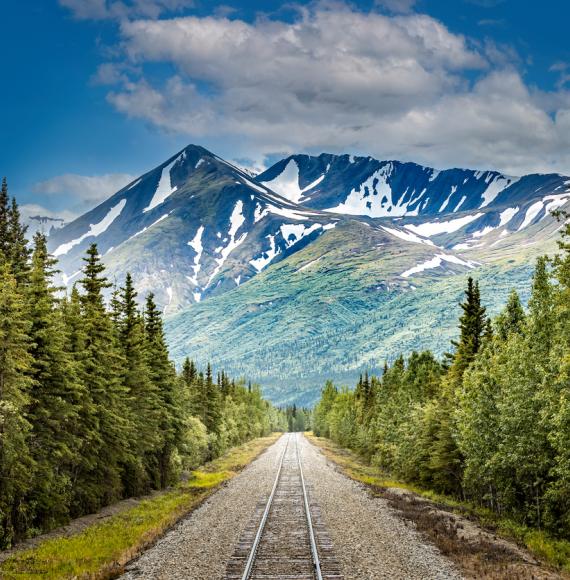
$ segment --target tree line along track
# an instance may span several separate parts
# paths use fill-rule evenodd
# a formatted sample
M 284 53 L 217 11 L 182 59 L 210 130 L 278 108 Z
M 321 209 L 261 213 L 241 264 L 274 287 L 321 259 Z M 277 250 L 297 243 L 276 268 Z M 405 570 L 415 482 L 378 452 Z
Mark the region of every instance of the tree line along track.
M 303 473 L 298 434 L 287 434 L 283 451 L 280 458 L 274 483 L 268 500 L 259 504 L 251 521 L 244 531 L 227 567 L 226 580 L 338 580 L 342 578 L 339 564 L 334 557 L 331 542 L 322 523 L 318 506 L 311 502 Z

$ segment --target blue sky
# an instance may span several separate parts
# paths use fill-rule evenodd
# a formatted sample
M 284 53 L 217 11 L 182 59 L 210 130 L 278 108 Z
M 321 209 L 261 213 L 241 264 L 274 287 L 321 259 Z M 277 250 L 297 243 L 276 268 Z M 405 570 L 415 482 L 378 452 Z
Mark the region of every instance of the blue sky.
M 556 0 L 538 3 L 525 0 L 382 0 L 297 2 L 226 0 L 221 3 L 198 0 L 30 0 L 4 3 L 1 110 L 0 173 L 8 175 L 12 193 L 31 211 L 46 210 L 70 216 L 93 206 L 131 178 L 151 168 L 190 142 L 203 144 L 222 156 L 258 166 L 279 155 L 302 150 L 363 153 L 382 158 L 399 158 L 442 167 L 458 165 L 499 169 L 511 173 L 557 171 L 570 174 L 570 96 L 567 89 L 570 55 L 567 31 L 570 7 Z

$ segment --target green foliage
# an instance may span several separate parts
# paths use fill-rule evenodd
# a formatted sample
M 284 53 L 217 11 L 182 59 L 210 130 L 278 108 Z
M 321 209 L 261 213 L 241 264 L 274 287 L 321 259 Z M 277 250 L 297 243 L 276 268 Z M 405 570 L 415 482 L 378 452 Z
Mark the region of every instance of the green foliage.
M 96 245 L 88 247 L 82 278 L 68 297 L 61 297 L 61 289 L 53 285 L 57 262 L 48 253 L 45 235 L 36 234 L 31 255 L 15 201 L 10 204 L 5 179 L 0 190 L 0 397 L 0 549 L 19 540 L 66 523 L 70 518 L 90 513 L 116 500 L 165 488 L 175 483 L 181 474 L 239 444 L 285 426 L 285 416 L 262 398 L 260 389 L 232 380 L 222 371 L 216 384 L 210 364 L 204 377 L 189 360 L 178 377 L 165 343 L 162 317 L 149 293 L 143 313 L 139 310 L 132 277 L 127 274 L 124 287 L 115 289 L 108 308 L 105 292 L 110 288 Z
M 505 307 L 491 324 L 481 303 L 478 284 L 469 278 L 460 319 L 460 337 L 446 363 L 441 365 L 430 353 L 412 354 L 406 361 L 401 357 L 385 369 L 381 377 L 361 378 L 354 391 L 343 390 L 339 393 L 332 383 L 327 384 L 315 409 L 315 432 L 353 450 L 394 476 L 436 491 L 471 501 L 504 517 L 512 518 L 524 526 L 546 530 L 556 537 L 570 538 L 570 351 L 570 244 L 566 241 L 570 228 L 567 224 L 561 254 L 554 259 L 549 270 L 547 258 L 538 258 L 528 310 L 524 310 L 517 292 L 512 291 Z

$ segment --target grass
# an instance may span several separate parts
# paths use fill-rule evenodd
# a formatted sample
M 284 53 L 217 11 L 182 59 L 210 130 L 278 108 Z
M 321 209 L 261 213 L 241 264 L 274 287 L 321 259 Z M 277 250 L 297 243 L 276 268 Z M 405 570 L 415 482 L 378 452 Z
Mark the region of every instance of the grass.
M 224 483 L 232 478 L 278 438 L 280 434 L 274 434 L 268 437 L 257 439 L 234 449 L 192 473 L 188 481 L 180 484 L 174 489 L 160 494 L 142 502 L 135 507 L 111 517 L 103 523 L 94 524 L 76 535 L 46 540 L 37 547 L 17 553 L 0 565 L 0 577 L 4 579 L 53 579 L 76 578 L 105 579 L 115 577 L 123 571 L 126 564 L 154 542 L 185 515 L 198 506 Z
M 546 532 L 528 527 L 507 518 L 500 518 L 490 510 L 390 478 L 378 468 L 368 464 L 356 454 L 339 446 L 327 439 L 308 434 L 308 438 L 322 450 L 326 457 L 335 463 L 349 478 L 369 486 L 373 492 L 385 498 L 408 519 L 414 521 L 418 529 L 426 534 L 439 547 L 441 551 L 459 564 L 468 577 L 485 578 L 570 578 L 570 542 L 551 537 Z M 505 549 L 504 545 L 484 539 L 468 545 L 462 538 L 462 524 L 459 518 L 463 518 L 483 528 L 490 533 L 525 548 L 532 556 L 547 565 L 539 567 L 524 562 Z M 405 490 L 412 493 L 403 496 L 393 490 Z M 452 519 L 451 514 L 460 517 Z

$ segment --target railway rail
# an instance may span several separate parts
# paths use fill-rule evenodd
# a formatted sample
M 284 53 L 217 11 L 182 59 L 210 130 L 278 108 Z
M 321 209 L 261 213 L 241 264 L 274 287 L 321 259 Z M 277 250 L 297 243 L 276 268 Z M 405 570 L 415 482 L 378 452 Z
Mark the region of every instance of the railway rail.
M 268 501 L 260 504 L 252 521 L 245 531 L 227 568 L 226 580 L 342 580 L 339 564 L 334 557 L 331 542 L 321 521 L 319 507 L 311 503 L 303 472 L 298 434 L 288 434 L 278 466 L 274 483 Z

